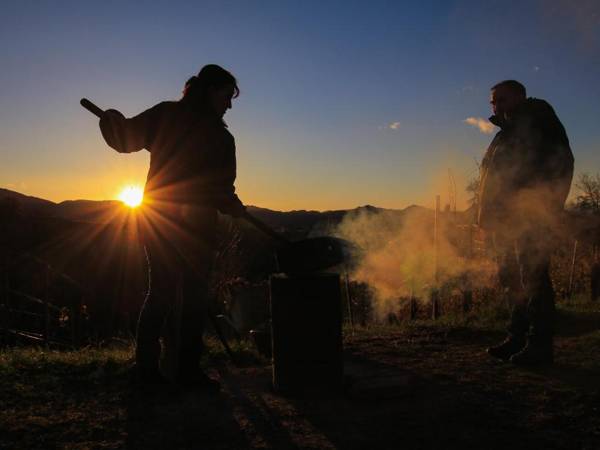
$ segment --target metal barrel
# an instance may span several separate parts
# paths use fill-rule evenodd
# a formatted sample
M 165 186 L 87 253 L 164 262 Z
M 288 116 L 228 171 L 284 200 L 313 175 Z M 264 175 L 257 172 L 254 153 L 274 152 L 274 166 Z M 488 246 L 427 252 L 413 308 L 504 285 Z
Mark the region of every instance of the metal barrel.
M 270 277 L 270 290 L 272 329 L 273 388 L 279 392 L 291 392 L 317 388 L 317 389 L 338 390 L 342 388 L 343 380 L 342 331 L 340 275 L 327 273 L 316 274 L 275 274 Z

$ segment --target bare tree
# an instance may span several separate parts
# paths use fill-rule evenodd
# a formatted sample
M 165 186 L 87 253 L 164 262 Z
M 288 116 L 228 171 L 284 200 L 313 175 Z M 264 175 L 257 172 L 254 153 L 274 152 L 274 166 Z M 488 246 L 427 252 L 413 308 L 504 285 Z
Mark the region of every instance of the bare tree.
M 475 163 L 477 167 L 477 171 L 470 180 L 469 180 L 465 189 L 468 195 L 468 201 L 469 207 L 471 207 L 475 210 L 477 210 L 479 203 L 481 168 L 481 162 L 475 159 Z
M 470 179 L 465 189 L 468 194 L 468 200 L 469 206 L 473 206 L 473 207 L 477 208 L 479 204 L 479 196 L 480 180 L 479 175 Z
M 580 210 L 590 212 L 596 214 L 600 214 L 600 172 L 593 175 L 586 172 L 580 174 L 574 186 L 579 190 L 579 194 L 576 198 L 576 207 Z

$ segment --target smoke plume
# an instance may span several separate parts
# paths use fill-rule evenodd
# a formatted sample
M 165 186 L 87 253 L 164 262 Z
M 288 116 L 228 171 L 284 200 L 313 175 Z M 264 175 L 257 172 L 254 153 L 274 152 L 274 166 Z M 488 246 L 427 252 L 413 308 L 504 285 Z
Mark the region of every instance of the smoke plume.
M 362 254 L 357 259 L 351 275 L 355 281 L 367 283 L 375 293 L 375 312 L 380 319 L 397 308 L 401 300 L 414 297 L 426 302 L 432 289 L 455 283 L 459 289 L 490 284 L 495 271 L 491 263 L 483 264 L 467 257 L 468 250 L 469 226 L 459 227 L 454 223 L 455 215 L 449 212 L 441 213 L 438 217 L 438 233 L 437 246 L 434 241 L 435 211 L 417 206 L 413 206 L 401 211 L 362 209 L 347 215 L 335 231 L 337 235 L 352 242 L 362 250 Z

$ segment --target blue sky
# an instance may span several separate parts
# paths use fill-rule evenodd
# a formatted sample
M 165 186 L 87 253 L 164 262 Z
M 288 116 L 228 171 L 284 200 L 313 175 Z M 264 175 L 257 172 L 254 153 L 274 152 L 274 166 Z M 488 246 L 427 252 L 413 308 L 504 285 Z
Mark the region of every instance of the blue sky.
M 98 132 L 97 121 L 77 104 L 85 95 L 102 107 L 115 107 L 130 116 L 162 100 L 179 98 L 184 81 L 207 63 L 219 63 L 238 77 L 242 94 L 226 117 L 237 143 L 239 195 L 247 203 L 278 209 L 336 209 L 368 204 L 397 208 L 413 203 L 432 205 L 435 193 L 446 197 L 449 168 L 459 182 L 459 205 L 465 198 L 461 191 L 465 181 L 476 172 L 474 160 L 480 158 L 492 136 L 464 122 L 469 117 L 487 119 L 489 87 L 501 79 L 516 78 L 526 85 L 530 95 L 550 101 L 568 130 L 576 160 L 576 171 L 600 171 L 600 134 L 596 123 L 600 114 L 600 4 L 595 1 L 541 1 L 299 2 L 28 2 L 2 2 L 0 65 L 0 186 L 53 200 L 115 198 L 124 184 L 144 182 L 149 154 L 120 155 L 107 148 Z

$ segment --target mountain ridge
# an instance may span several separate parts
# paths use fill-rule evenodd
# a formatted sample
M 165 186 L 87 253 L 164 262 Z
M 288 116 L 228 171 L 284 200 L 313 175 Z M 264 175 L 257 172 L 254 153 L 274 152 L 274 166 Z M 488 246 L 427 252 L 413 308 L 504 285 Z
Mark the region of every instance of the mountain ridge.
M 128 210 L 119 200 L 88 200 L 84 199 L 66 200 L 58 203 L 37 197 L 27 195 L 0 187 L 0 202 L 3 208 L 11 208 L 20 215 L 27 217 L 46 218 L 59 218 L 69 220 L 80 220 L 106 222 L 109 218 Z M 417 209 L 428 210 L 428 208 L 413 204 L 403 209 L 395 209 L 383 208 L 371 205 L 365 205 L 350 209 L 328 210 L 323 211 L 302 209 L 298 210 L 280 211 L 253 205 L 247 205 L 248 212 L 278 230 L 310 229 L 320 222 L 332 224 L 339 223 L 347 213 L 357 214 L 361 212 L 369 213 L 388 212 L 401 214 L 407 211 Z

